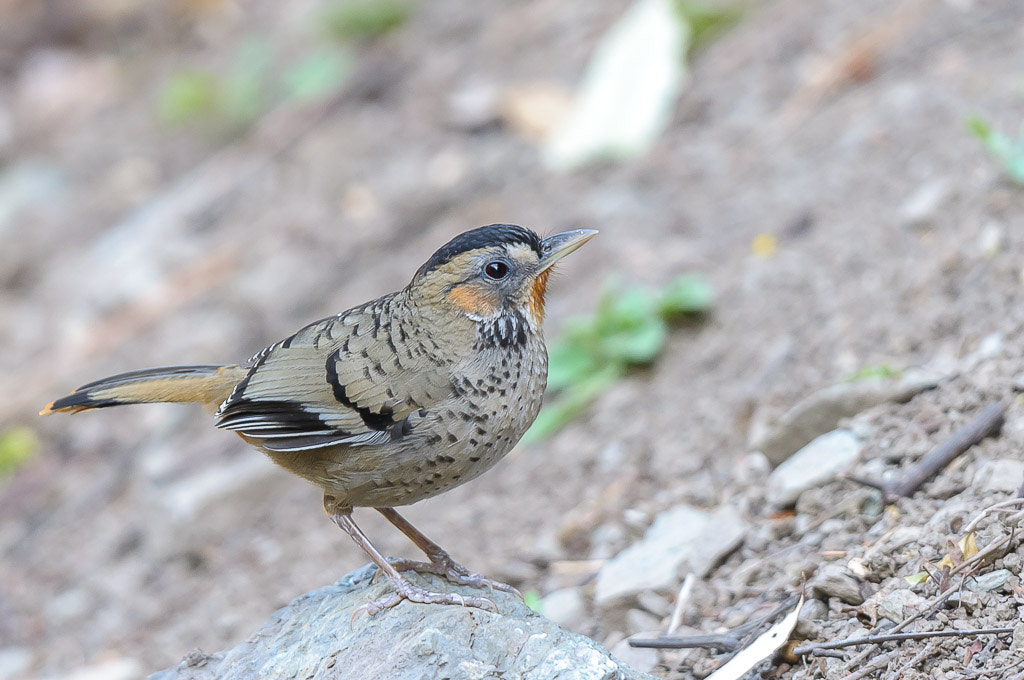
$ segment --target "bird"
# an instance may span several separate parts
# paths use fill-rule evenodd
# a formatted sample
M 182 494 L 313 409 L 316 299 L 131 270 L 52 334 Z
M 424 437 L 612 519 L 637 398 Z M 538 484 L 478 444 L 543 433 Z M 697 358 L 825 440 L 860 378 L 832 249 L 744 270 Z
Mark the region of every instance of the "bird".
M 281 467 L 322 488 L 324 511 L 369 557 L 394 591 L 361 607 L 371 616 L 407 600 L 427 604 L 453 604 L 498 610 L 490 598 L 427 590 L 410 582 L 402 572 L 434 573 L 453 583 L 519 593 L 513 587 L 464 568 L 394 509 L 434 496 L 480 476 L 510 451 L 537 417 L 546 385 L 548 359 L 542 330 L 547 286 L 553 265 L 594 237 L 598 231 L 577 228 L 542 238 L 533 230 L 512 224 L 490 224 L 458 234 L 429 257 L 404 288 L 310 324 L 237 365 L 184 365 L 131 371 L 88 383 L 45 406 L 40 415 L 155 402 L 197 403 L 213 414 L 217 428 L 234 432 Z M 354 508 L 375 508 L 427 555 L 428 562 L 386 558 L 353 521 Z

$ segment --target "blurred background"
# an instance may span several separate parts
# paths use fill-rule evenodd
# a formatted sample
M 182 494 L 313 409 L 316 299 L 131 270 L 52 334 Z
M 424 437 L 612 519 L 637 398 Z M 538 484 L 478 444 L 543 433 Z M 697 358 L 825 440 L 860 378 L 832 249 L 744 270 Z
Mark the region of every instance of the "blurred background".
M 757 501 L 740 501 L 750 431 L 808 393 L 859 371 L 894 371 L 964 356 L 996 333 L 1010 338 L 1020 325 L 1024 245 L 1024 58 L 1024 4 L 1010 0 L 655 1 L 255 0 L 2 0 L 0 9 L 0 552 L 0 677 L 133 677 L 174 664 L 193 647 L 213 651 L 240 640 L 292 597 L 334 581 L 367 560 L 321 513 L 319 491 L 277 469 L 195 408 L 152 406 L 39 419 L 39 408 L 86 381 L 143 366 L 240 361 L 310 321 L 403 286 L 432 251 L 464 229 L 495 222 L 519 223 L 544 233 L 585 226 L 602 234 L 564 264 L 549 291 L 547 331 L 560 373 L 540 430 L 483 478 L 409 509 L 409 519 L 468 566 L 536 594 L 586 582 L 600 562 L 635 541 L 658 512 L 678 502 L 707 508 L 736 501 L 758 516 Z M 380 519 L 365 511 L 355 516 L 384 553 L 410 555 L 416 551 Z M 623 630 L 594 613 L 577 626 L 602 640 Z

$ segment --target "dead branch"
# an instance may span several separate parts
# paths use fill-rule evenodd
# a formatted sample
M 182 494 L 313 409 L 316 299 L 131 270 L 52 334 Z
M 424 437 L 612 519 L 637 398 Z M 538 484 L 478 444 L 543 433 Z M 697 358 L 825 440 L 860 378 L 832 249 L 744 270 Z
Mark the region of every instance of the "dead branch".
M 1005 402 L 999 401 L 991 404 L 981 411 L 971 422 L 955 431 L 946 441 L 936 447 L 919 461 L 909 468 L 902 479 L 894 482 L 868 479 L 850 475 L 846 477 L 854 482 L 881 490 L 887 502 L 892 502 L 899 498 L 912 496 L 917 490 L 959 456 L 987 437 L 997 435 L 1002 426 L 1007 406 Z
M 739 649 L 744 641 L 774 623 L 781 616 L 791 611 L 793 607 L 799 600 L 800 595 L 792 595 L 765 616 L 732 629 L 724 633 L 686 636 L 662 635 L 652 639 L 629 639 L 630 647 L 658 648 L 667 649 L 704 648 L 730 652 Z
M 998 628 L 970 629 L 960 629 L 874 635 L 816 644 L 799 646 L 791 651 L 795 655 L 815 654 L 819 650 L 830 650 L 853 646 L 910 640 L 918 640 L 939 637 L 963 637 L 987 635 L 1012 634 L 1014 627 L 1000 627 Z

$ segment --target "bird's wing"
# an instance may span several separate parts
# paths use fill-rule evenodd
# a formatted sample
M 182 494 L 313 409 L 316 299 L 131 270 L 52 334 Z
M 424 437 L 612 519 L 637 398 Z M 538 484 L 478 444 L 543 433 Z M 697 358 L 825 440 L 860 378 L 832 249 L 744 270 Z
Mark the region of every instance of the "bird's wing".
M 424 356 L 425 348 L 378 303 L 309 325 L 293 336 L 264 350 L 253 358 L 248 374 L 217 412 L 217 426 L 261 441 L 263 447 L 275 451 L 303 451 L 342 444 L 354 446 L 378 444 L 408 435 L 424 411 L 453 395 L 448 367 Z

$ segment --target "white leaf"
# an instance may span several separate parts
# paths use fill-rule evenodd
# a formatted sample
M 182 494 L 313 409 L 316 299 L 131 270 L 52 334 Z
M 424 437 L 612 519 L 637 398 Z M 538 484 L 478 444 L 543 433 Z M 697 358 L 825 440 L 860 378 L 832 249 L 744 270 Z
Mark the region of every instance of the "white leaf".
M 610 30 L 596 49 L 569 113 L 546 141 L 544 155 L 545 164 L 554 169 L 566 170 L 600 158 L 618 158 L 638 155 L 648 149 L 666 125 L 687 73 L 685 58 L 690 38 L 690 26 L 671 0 L 637 0 Z
M 804 600 L 801 595 L 799 602 L 787 616 L 770 628 L 737 654 L 727 663 L 710 675 L 704 680 L 737 680 L 779 649 L 787 642 L 797 622 Z

